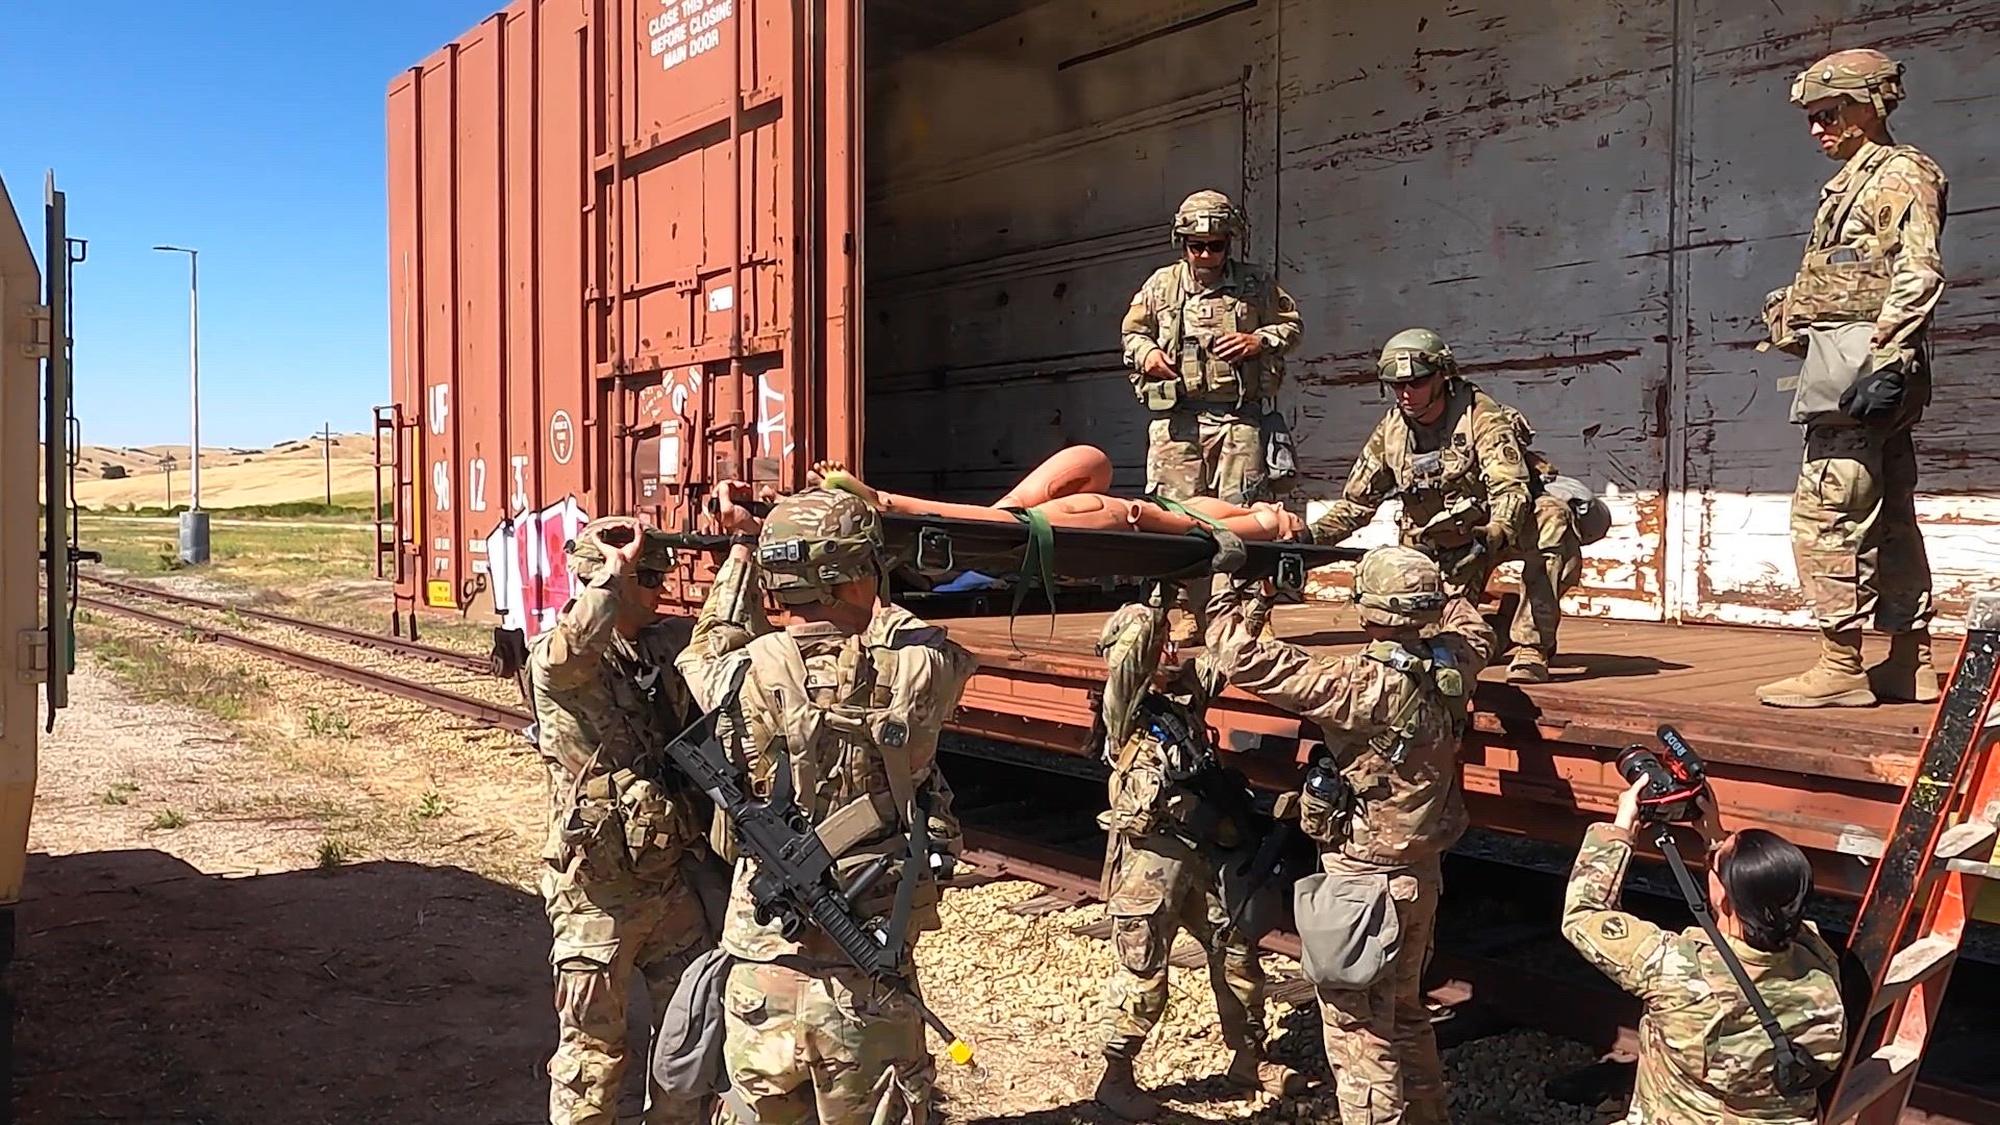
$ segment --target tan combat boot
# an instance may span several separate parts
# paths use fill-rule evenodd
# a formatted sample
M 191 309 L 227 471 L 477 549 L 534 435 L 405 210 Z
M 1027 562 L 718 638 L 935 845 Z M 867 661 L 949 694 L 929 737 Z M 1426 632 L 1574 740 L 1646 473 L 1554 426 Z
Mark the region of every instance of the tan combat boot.
M 1514 652 L 1506 678 L 1509 683 L 1550 683 L 1551 676 L 1545 656 L 1538 650 L 1530 646 L 1522 646 Z
M 1871 689 L 1878 699 L 1901 701 L 1934 702 L 1941 694 L 1940 679 L 1932 664 L 1931 639 L 1928 630 L 1917 630 L 1912 632 L 1892 634 L 1888 659 L 1868 669 L 1867 677 Z
M 1758 699 L 1766 705 L 1788 708 L 1841 707 L 1872 706 L 1877 702 L 1862 664 L 1861 631 L 1856 629 L 1841 633 L 1823 632 L 1822 652 L 1818 663 L 1800 675 L 1761 686 L 1757 690 Z
M 1148 1121 L 1160 1112 L 1161 1105 L 1137 1086 L 1132 1060 L 1111 1058 L 1106 1060 L 1106 1066 L 1094 1093 L 1094 1100 L 1115 1115 L 1128 1121 L 1141 1122 Z
M 1304 1092 L 1306 1081 L 1303 1075 L 1282 1064 L 1265 1060 L 1257 1050 L 1247 1048 L 1236 1050 L 1225 1077 L 1230 1084 L 1249 1089 L 1259 1089 L 1275 1097 L 1294 1096 Z

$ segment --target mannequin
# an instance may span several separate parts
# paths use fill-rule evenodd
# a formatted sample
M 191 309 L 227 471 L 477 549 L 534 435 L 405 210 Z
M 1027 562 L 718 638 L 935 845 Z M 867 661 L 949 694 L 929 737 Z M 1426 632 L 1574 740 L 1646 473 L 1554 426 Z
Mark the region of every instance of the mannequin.
M 1106 494 L 1113 474 L 1110 459 L 1093 446 L 1071 446 L 1057 452 L 1034 469 L 1008 494 L 989 506 L 928 500 L 874 489 L 834 461 L 817 462 L 807 480 L 813 485 L 852 492 L 883 512 L 1005 523 L 1018 522 L 1013 510 L 1035 509 L 1054 527 L 1181 534 L 1211 526 L 1204 520 L 1145 499 L 1127 499 Z M 1209 497 L 1197 497 L 1184 502 L 1184 508 L 1216 522 L 1246 541 L 1292 540 L 1303 532 L 1303 520 L 1278 505 L 1261 502 L 1246 508 Z

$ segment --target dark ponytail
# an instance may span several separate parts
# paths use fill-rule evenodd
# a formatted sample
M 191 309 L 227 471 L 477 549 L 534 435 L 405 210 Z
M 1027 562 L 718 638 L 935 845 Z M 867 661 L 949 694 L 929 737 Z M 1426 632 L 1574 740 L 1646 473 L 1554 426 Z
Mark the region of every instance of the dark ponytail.
M 1805 903 L 1814 886 L 1810 862 L 1797 846 L 1770 831 L 1752 828 L 1739 831 L 1717 855 L 1716 873 L 1740 925 L 1744 941 L 1752 947 L 1765 952 L 1782 952 L 1796 939 L 1803 922 Z

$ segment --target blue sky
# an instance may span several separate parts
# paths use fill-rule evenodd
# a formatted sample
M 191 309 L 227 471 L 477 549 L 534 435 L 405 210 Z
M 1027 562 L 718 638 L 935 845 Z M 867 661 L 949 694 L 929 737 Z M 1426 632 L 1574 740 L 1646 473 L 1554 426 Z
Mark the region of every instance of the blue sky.
M 367 429 L 372 405 L 388 401 L 384 120 L 386 88 L 394 76 L 504 5 L 504 0 L 348 0 L 331 6 L 250 0 L 172 0 L 143 4 L 79 0 L 0 0 L 0 173 L 39 252 L 44 171 L 52 167 L 68 197 L 70 234 L 89 240 L 88 261 L 76 267 L 77 410 L 85 442 L 112 446 L 186 442 L 188 429 L 187 258 L 149 250 L 162 242 L 201 250 L 202 444 L 262 445 L 306 435 L 329 421 L 340 432 Z

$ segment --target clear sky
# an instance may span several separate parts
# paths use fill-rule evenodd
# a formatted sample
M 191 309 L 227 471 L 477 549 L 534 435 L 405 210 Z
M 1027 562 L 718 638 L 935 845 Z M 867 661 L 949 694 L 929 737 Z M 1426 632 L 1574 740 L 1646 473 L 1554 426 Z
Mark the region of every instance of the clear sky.
M 68 197 L 70 234 L 88 240 L 88 259 L 75 273 L 77 412 L 85 442 L 108 445 L 186 443 L 188 432 L 188 258 L 149 250 L 165 242 L 200 250 L 202 444 L 260 446 L 334 426 L 337 432 L 367 429 L 372 405 L 388 401 L 384 116 L 390 79 L 503 6 L 505 0 L 352 0 L 326 5 L 264 0 L 166 0 L 140 4 L 99 0 L 0 0 L 0 172 L 39 254 L 44 172 L 52 167 Z

